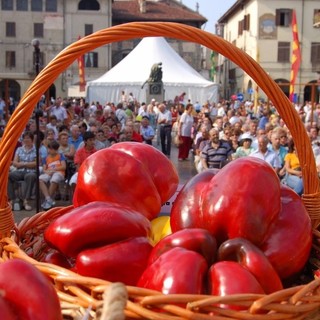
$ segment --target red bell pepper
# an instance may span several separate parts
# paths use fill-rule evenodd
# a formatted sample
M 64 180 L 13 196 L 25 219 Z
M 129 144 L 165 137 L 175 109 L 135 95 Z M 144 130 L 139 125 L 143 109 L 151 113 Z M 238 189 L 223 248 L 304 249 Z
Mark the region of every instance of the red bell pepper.
M 43 258 L 40 260 L 43 262 L 54 264 L 61 267 L 68 269 L 69 269 L 73 268 L 74 264 L 73 262 L 72 264 L 72 259 L 67 257 L 58 251 L 50 248 L 45 254 Z
M 220 245 L 218 252 L 218 260 L 221 261 L 228 260 L 235 261 L 239 263 L 253 274 L 263 289 L 267 294 L 283 289 L 283 287 L 279 276 L 267 258 L 261 250 L 253 244 L 247 240 L 242 238 L 235 238 L 226 241 Z
M 162 203 L 161 199 L 153 179 L 143 163 L 137 159 L 121 151 L 109 148 L 97 151 L 84 161 L 79 169 L 76 189 L 75 189 L 73 201 L 75 208 L 94 201 L 104 201 L 113 203 L 127 207 L 144 215 L 150 220 L 154 218 L 159 214 Z M 172 174 L 170 172 L 165 174 Z
M 1 296 L 5 293 L 4 292 L 0 292 L 0 319 L 3 320 L 19 320 L 17 317 L 16 313 L 15 313 L 12 305 Z
M 291 189 L 284 185 L 281 185 L 281 200 L 282 206 L 278 218 L 269 229 L 265 240 L 261 246 L 261 249 L 274 267 L 282 279 L 287 279 L 296 275 L 302 270 L 309 257 L 312 244 L 312 227 L 310 218 L 300 197 Z
M 35 267 L 31 264 L 22 260 L 14 259 L 0 264 L 0 291 L 3 299 L 14 309 L 17 319 L 30 320 L 62 320 L 62 315 L 59 300 L 56 292 L 53 286 L 46 277 Z
M 111 145 L 110 149 L 118 150 L 126 153 L 143 163 L 145 167 L 148 171 L 154 182 L 160 196 L 162 204 L 171 198 L 174 194 L 177 188 L 179 181 L 179 177 L 176 169 L 172 162 L 161 152 L 157 149 L 149 145 L 135 142 L 122 142 Z
M 216 241 L 207 230 L 203 229 L 195 228 L 190 229 L 184 229 L 176 232 L 167 236 L 159 241 L 154 247 L 150 255 L 148 264 L 152 263 L 157 259 L 164 253 L 170 250 L 175 247 L 179 247 L 183 248 L 200 253 L 206 260 L 209 266 L 211 265 L 215 259 L 216 255 L 217 245 Z
M 85 249 L 96 247 L 112 243 L 133 237 L 148 236 L 151 229 L 150 221 L 146 217 L 135 211 L 112 203 L 102 202 L 96 201 L 72 210 L 53 221 L 44 232 L 45 239 L 50 246 L 58 250 L 68 257 L 76 257 L 79 252 Z
M 195 228 L 202 227 L 202 212 L 200 204 L 201 198 L 203 193 L 209 182 L 218 171 L 212 169 L 201 172 L 189 180 L 182 189 L 177 196 L 174 202 L 171 210 L 170 219 L 171 230 L 174 232 L 186 228 Z
M 264 294 L 264 291 L 259 283 L 256 278 L 252 275 L 250 271 L 245 268 L 238 263 L 233 261 L 222 261 L 214 264 L 210 267 L 209 272 L 209 293 L 213 295 L 224 296 L 228 295 L 245 293 L 260 294 Z M 220 305 L 220 307 L 231 309 L 242 309 L 241 307 L 234 305 Z
M 204 195 L 202 204 L 203 218 L 203 224 L 208 224 L 209 231 L 216 236 L 218 241 L 239 237 L 245 238 L 257 245 L 262 243 L 270 226 L 277 217 L 281 206 L 280 199 L 280 185 L 278 177 L 275 172 L 269 164 L 262 160 L 251 157 L 246 157 L 234 160 L 222 169 L 211 179 Z
M 160 291 L 164 294 L 200 294 L 205 292 L 205 287 L 204 283 L 208 267 L 206 260 L 199 253 L 182 248 L 176 247 L 164 253 L 156 260 L 145 269 L 136 286 Z
M 128 285 L 136 285 L 138 280 L 145 269 L 147 265 L 148 260 L 152 247 L 147 238 L 143 237 L 135 237 L 108 245 L 93 249 L 86 250 L 79 253 L 76 259 L 75 270 L 81 275 L 99 278 L 102 279 L 113 282 L 122 282 Z
M 276 218 L 280 210 L 280 185 L 278 177 L 270 165 L 262 160 L 250 157 L 236 159 L 223 168 L 206 183 L 204 183 L 203 191 L 195 201 L 179 201 L 180 193 L 174 204 L 173 212 L 180 212 L 180 218 L 173 215 L 171 224 L 171 228 L 173 232 L 186 227 L 183 221 L 192 221 L 187 227 L 199 227 L 207 229 L 217 240 L 219 244 L 230 238 L 239 237 L 245 238 L 258 245 L 264 241 L 269 228 Z M 194 191 L 197 187 L 196 182 L 189 192 L 186 193 L 182 196 L 193 199 Z M 196 209 L 190 209 L 194 204 Z

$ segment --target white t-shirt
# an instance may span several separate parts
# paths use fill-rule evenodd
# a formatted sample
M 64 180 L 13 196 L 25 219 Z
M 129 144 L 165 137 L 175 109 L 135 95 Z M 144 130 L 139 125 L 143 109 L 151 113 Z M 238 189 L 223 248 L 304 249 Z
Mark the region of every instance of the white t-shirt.
M 184 112 L 181 116 L 179 122 L 180 120 L 181 126 L 181 136 L 190 137 L 191 137 L 194 120 L 193 116 L 188 114 L 189 113 Z

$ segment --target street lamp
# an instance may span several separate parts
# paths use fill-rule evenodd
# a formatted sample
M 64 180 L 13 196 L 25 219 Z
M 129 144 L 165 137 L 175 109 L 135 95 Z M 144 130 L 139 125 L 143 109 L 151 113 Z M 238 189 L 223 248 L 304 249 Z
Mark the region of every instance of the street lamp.
M 40 188 L 39 184 L 40 168 L 39 170 L 40 164 L 40 138 L 39 140 L 40 132 L 40 126 L 39 122 L 40 118 L 43 114 L 42 110 L 41 109 L 40 104 L 38 101 L 35 111 L 36 133 L 36 211 L 39 212 L 40 210 Z M 33 39 L 31 43 L 34 48 L 34 61 L 36 76 L 39 74 L 40 70 L 40 41 L 37 39 Z

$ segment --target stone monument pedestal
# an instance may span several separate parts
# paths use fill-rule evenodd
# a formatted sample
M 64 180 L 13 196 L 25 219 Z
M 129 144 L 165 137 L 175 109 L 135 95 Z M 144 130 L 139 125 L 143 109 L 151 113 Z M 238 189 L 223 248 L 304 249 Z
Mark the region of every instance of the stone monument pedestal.
M 164 100 L 164 94 L 163 83 L 161 82 L 156 82 L 154 83 L 150 83 L 148 84 L 148 88 L 146 94 L 146 103 L 149 104 L 152 99 L 154 99 L 159 102 L 163 102 Z

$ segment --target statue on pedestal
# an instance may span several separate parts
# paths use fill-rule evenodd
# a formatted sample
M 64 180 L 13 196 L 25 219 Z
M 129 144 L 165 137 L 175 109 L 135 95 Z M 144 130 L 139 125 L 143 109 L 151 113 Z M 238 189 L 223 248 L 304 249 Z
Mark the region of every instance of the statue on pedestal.
M 149 84 L 162 83 L 162 74 L 163 76 L 162 67 L 162 62 L 158 62 L 160 63 L 156 63 L 151 67 L 151 71 L 149 77 L 143 84 L 141 88 L 142 90 L 147 82 Z

